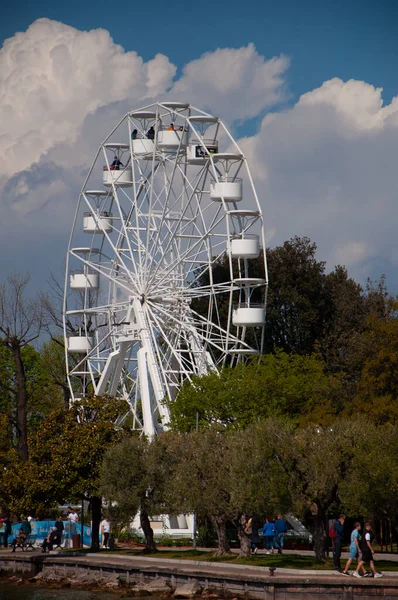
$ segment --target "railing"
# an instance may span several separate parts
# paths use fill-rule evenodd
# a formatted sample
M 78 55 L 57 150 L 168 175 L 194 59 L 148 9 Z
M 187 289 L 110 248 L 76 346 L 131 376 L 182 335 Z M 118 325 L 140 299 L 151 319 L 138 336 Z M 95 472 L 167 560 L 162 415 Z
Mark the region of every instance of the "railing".
M 237 304 L 234 304 L 233 306 L 234 310 L 241 308 L 250 308 L 263 309 L 265 308 L 265 304 L 259 303 L 241 303 Z

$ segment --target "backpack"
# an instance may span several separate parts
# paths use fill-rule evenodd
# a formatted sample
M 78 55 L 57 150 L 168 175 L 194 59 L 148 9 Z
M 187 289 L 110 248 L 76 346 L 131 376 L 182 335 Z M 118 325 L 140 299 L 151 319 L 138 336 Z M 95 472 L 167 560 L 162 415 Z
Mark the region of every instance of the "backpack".
M 329 537 L 333 539 L 335 539 L 337 536 L 337 534 L 334 528 L 334 523 L 332 523 L 329 528 Z

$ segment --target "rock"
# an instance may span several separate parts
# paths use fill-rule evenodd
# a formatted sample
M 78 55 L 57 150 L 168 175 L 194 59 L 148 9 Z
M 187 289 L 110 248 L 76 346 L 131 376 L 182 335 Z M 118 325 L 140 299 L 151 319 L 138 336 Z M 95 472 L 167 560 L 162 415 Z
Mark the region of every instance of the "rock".
M 171 593 L 171 589 L 167 583 L 160 580 L 156 579 L 144 584 L 139 584 L 133 589 L 137 590 L 138 589 L 149 594 L 158 595 L 163 595 L 167 594 L 167 595 Z
M 197 580 L 193 580 L 186 583 L 177 586 L 174 593 L 174 598 L 191 598 L 201 593 L 202 588 Z
M 20 585 L 24 583 L 24 580 L 21 578 L 17 580 L 16 583 L 18 585 Z
M 40 571 L 39 573 L 30 579 L 28 580 L 32 582 L 43 580 L 42 579 L 44 578 L 44 574 L 43 571 Z
M 119 587 L 119 581 L 117 580 L 111 580 L 111 581 L 106 582 L 104 587 L 108 589 L 115 589 Z
M 51 571 L 48 572 L 44 572 L 43 579 L 47 582 L 59 582 L 62 578 L 63 577 Z

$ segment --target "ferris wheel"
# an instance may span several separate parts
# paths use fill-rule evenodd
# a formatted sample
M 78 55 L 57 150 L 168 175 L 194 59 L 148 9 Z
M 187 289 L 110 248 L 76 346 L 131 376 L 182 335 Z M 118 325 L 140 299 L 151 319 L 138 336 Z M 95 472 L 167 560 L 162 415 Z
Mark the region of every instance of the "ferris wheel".
M 166 399 L 175 397 L 183 382 L 227 364 L 235 364 L 263 351 L 267 280 L 263 216 L 246 158 L 221 120 L 188 104 L 179 102 L 159 102 L 126 114 L 100 146 L 80 193 L 67 252 L 63 316 L 68 381 L 73 402 L 90 393 L 116 396 L 126 399 L 130 406 L 134 425 L 150 437 L 167 427 L 170 418 Z

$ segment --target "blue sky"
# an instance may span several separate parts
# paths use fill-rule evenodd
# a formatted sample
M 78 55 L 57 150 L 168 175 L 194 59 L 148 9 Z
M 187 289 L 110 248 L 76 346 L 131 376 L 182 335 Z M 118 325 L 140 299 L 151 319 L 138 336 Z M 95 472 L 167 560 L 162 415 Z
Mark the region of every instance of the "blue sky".
M 127 111 L 167 94 L 213 112 L 228 122 L 249 160 L 264 210 L 269 245 L 274 246 L 297 234 L 317 241 L 320 256 L 331 268 L 338 263 L 347 265 L 350 274 L 362 283 L 386 273 L 391 290 L 398 291 L 398 252 L 396 248 L 398 125 L 398 38 L 396 31 L 398 4 L 395 0 L 302 0 L 218 2 L 204 0 L 196 3 L 183 1 L 110 3 L 105 1 L 29 2 L 15 1 L 0 22 L 0 40 L 8 39 L 0 54 L 0 282 L 11 270 L 31 270 L 37 285 L 44 286 L 50 270 L 61 270 L 79 190 L 101 140 Z M 19 242 L 10 256 L 10 247 Z
M 302 93 L 319 86 L 325 80 L 334 77 L 345 79 L 354 78 L 370 82 L 377 87 L 384 87 L 384 101 L 388 103 L 397 92 L 398 38 L 397 34 L 398 4 L 395 0 L 319 0 L 241 1 L 219 2 L 204 0 L 194 3 L 181 0 L 141 2 L 112 3 L 101 0 L 54 2 L 39 0 L 33 3 L 17 0 L 0 22 L 0 37 L 3 41 L 18 31 L 24 31 L 36 18 L 45 17 L 60 21 L 80 29 L 106 28 L 116 43 L 121 44 L 125 50 L 135 50 L 147 61 L 158 52 L 164 53 L 179 67 L 204 53 L 220 47 L 238 48 L 253 42 L 260 53 L 267 57 L 284 54 L 292 58 L 288 81 L 293 101 Z

